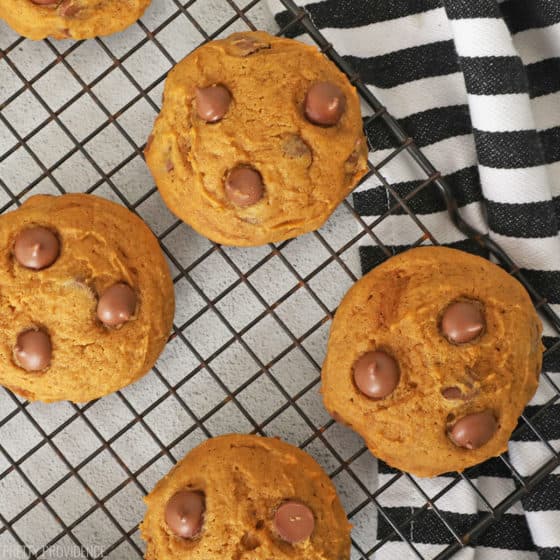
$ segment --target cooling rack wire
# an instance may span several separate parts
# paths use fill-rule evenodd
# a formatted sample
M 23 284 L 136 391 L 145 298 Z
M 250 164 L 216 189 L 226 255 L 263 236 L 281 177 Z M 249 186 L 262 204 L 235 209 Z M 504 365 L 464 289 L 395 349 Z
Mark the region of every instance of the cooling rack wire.
M 544 379 L 550 398 L 534 417 L 522 416 L 515 437 L 527 437 L 541 444 L 540 466 L 532 473 L 519 473 L 505 455 L 492 462 L 515 480 L 514 487 L 502 496 L 486 496 L 475 481 L 485 466 L 439 478 L 427 488 L 422 480 L 375 463 L 359 438 L 331 420 L 322 408 L 317 388 L 330 320 L 343 294 L 361 275 L 359 246 L 373 245 L 378 262 L 393 254 L 379 232 L 393 215 L 407 215 L 419 231 L 413 246 L 439 243 L 413 209 L 415 201 L 433 189 L 446 202 L 451 222 L 526 285 L 537 306 L 559 333 L 560 320 L 502 250 L 462 220 L 452 193 L 443 178 L 308 17 L 292 0 L 281 0 L 286 10 L 281 30 L 272 21 L 262 0 L 156 0 L 143 19 L 124 33 L 87 42 L 56 41 L 30 42 L 0 25 L 0 212 L 12 211 L 30 196 L 39 193 L 89 192 L 115 200 L 140 215 L 156 233 L 170 264 L 178 298 L 173 335 L 153 372 L 138 383 L 104 399 L 83 405 L 29 403 L 0 388 L 0 548 L 2 558 L 104 558 L 128 560 L 144 557 L 137 527 L 143 516 L 142 496 L 190 449 L 208 437 L 234 431 L 280 436 L 311 453 L 332 476 L 353 526 L 352 559 L 375 559 L 389 542 L 403 541 L 412 558 L 448 558 L 481 535 L 560 463 L 560 455 L 542 436 L 542 426 L 560 397 L 560 390 L 548 374 Z M 295 240 L 248 250 L 220 247 L 196 235 L 166 211 L 143 162 L 142 149 L 159 108 L 166 72 L 190 51 L 206 41 L 247 29 L 263 29 L 280 34 L 304 34 L 343 70 L 359 90 L 368 115 L 363 122 L 367 133 L 380 126 L 394 141 L 394 149 L 380 160 L 372 150 L 368 177 L 387 189 L 388 212 L 370 219 L 362 218 L 347 199 L 322 230 Z M 468 485 L 485 510 L 467 526 L 457 526 L 440 505 L 457 485 Z M 384 174 L 384 168 L 396 158 L 409 158 L 425 177 L 405 195 L 397 193 Z M 424 555 L 420 538 L 410 539 L 412 526 L 437 528 L 441 544 L 434 555 Z M 409 492 L 416 506 L 398 516 L 390 506 L 393 493 Z M 544 363 L 560 345 L 551 337 Z

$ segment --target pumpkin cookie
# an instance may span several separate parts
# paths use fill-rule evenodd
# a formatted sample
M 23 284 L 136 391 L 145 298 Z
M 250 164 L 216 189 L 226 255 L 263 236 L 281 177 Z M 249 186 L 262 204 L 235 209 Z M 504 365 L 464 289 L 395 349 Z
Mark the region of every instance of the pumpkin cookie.
M 356 92 L 342 72 L 315 48 L 290 39 L 274 37 L 263 32 L 235 33 L 227 39 L 210 42 L 194 51 L 171 71 L 165 85 L 163 106 L 145 151 L 147 161 L 161 194 L 171 211 L 201 234 L 217 242 L 228 245 L 249 246 L 281 241 L 319 228 L 356 185 L 367 169 L 367 144 L 363 134 L 359 100 Z
M 151 368 L 165 345 L 171 329 L 174 310 L 174 291 L 168 267 L 155 237 L 142 221 L 126 209 L 112 202 L 91 195 L 71 194 L 57 197 L 40 195 L 30 198 L 19 210 L 0 216 L 0 384 L 30 400 L 86 402 L 119 389 L 137 380 Z
M 344 298 L 333 321 L 322 377 L 325 406 L 335 418 L 347 424 L 363 436 L 372 453 L 392 466 L 420 476 L 432 476 L 450 471 L 460 471 L 506 451 L 510 436 L 524 408 L 536 390 L 542 363 L 541 323 L 523 286 L 503 270 L 485 259 L 452 249 L 425 247 L 408 251 L 380 265 L 355 284 Z
M 190 452 L 155 488 L 146 498 L 148 509 L 140 531 L 147 543 L 146 560 L 207 560 L 211 558 L 260 560 L 302 558 L 309 560 L 348 560 L 350 556 L 350 527 L 331 481 L 314 460 L 303 451 L 277 439 L 246 435 L 227 435 L 208 440 Z
M 114 33 L 125 29 L 139 19 L 152 0 L 0 0 L 0 18 L 4 20 L 18 33 L 30 39 L 39 40 L 50 36 L 56 39 L 85 39 Z

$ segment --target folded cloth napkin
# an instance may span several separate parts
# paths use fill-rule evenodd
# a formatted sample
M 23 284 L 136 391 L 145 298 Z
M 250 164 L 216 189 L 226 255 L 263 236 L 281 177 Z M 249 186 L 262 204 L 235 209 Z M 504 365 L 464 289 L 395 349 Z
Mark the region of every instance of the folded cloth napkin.
M 417 142 L 451 185 L 466 220 L 498 241 L 520 267 L 536 289 L 560 312 L 560 76 L 560 1 L 554 0 L 331 0 L 301 2 L 319 28 Z M 456 557 L 464 558 L 560 560 L 560 468 Z M 477 244 L 466 239 L 451 225 L 442 199 L 434 189 L 428 189 L 412 199 L 410 205 L 440 243 L 480 253 Z M 463 480 L 436 504 L 459 535 L 467 530 L 489 509 L 479 495 Z M 474 484 L 493 506 L 518 485 L 503 462 L 496 458 L 475 469 Z M 425 558 L 431 558 L 449 542 L 449 533 L 431 512 L 406 527 L 405 533 Z M 535 434 L 528 433 L 510 443 L 509 460 L 522 476 L 530 475 L 551 455 Z M 422 233 L 404 211 L 384 221 L 374 232 L 394 251 L 401 251 L 418 239 Z M 361 185 L 353 195 L 354 206 L 366 220 L 382 215 L 393 202 L 379 182 L 373 179 Z M 403 197 L 423 182 L 416 167 L 405 156 L 394 159 L 381 171 Z M 381 502 L 394 520 L 405 519 L 423 503 L 402 479 Z M 560 404 L 554 404 L 538 427 L 553 448 L 560 449 Z M 373 151 L 372 161 L 381 161 L 395 146 L 389 136 L 375 124 L 368 133 Z M 396 538 L 378 551 L 374 558 L 401 559 L 417 557 Z M 385 258 L 382 251 L 367 239 L 359 250 L 364 273 Z M 545 378 L 527 412 L 529 416 L 555 394 Z M 551 379 L 560 382 L 560 351 L 548 357 L 544 367 Z M 279 0 L 269 0 L 280 27 L 293 19 Z M 441 477 L 421 483 L 426 492 L 433 495 L 450 481 Z M 378 483 L 383 484 L 395 474 L 393 470 L 379 462 Z M 556 342 L 558 333 L 547 324 L 544 340 L 547 347 Z M 388 533 L 387 523 L 380 516 L 376 523 L 378 540 Z M 291 26 L 288 33 L 305 41 L 302 28 Z

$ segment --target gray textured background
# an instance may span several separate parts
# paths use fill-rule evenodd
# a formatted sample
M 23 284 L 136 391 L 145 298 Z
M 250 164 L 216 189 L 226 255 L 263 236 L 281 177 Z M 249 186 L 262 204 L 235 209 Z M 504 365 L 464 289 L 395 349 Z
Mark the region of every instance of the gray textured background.
M 331 255 L 353 238 L 360 227 L 346 206 L 341 206 L 319 235 L 306 235 L 287 244 L 279 256 L 272 246 L 248 249 L 218 248 L 175 220 L 156 193 L 137 203 L 154 186 L 140 153 L 154 121 L 161 97 L 164 73 L 205 38 L 172 0 L 155 0 L 140 23 L 118 35 L 82 43 L 19 41 L 17 35 L 0 22 L 0 48 L 10 49 L 7 58 L 0 61 L 0 132 L 0 206 L 5 212 L 16 208 L 12 195 L 20 201 L 35 193 L 90 192 L 121 202 L 117 190 L 159 236 L 165 232 L 162 243 L 188 272 L 184 274 L 170 262 L 176 282 L 177 307 L 175 323 L 189 343 L 178 337 L 169 343 L 153 372 L 134 385 L 84 408 L 65 403 L 50 405 L 32 404 L 19 411 L 13 397 L 0 388 L 0 522 L 9 522 L 12 529 L 0 531 L 0 558 L 27 558 L 14 535 L 34 550 L 54 541 L 54 547 L 40 558 L 76 558 L 76 541 L 88 547 L 93 558 L 109 548 L 108 559 L 123 560 L 138 558 L 143 546 L 136 528 L 144 513 L 142 497 L 187 451 L 210 435 L 258 431 L 300 445 L 330 421 L 319 397 L 319 366 L 323 360 L 329 325 L 329 315 L 360 271 L 357 246 L 352 244 L 337 260 Z M 372 491 L 376 486 L 374 460 L 363 449 L 361 440 L 341 425 L 331 425 L 322 436 L 340 454 L 336 458 L 319 437 L 311 438 L 305 448 L 333 477 L 346 510 L 364 506 L 352 519 L 355 541 L 366 549 L 375 544 L 375 512 L 353 475 Z M 187 9 L 209 35 L 235 16 L 228 0 L 198 0 Z M 258 27 L 274 31 L 274 24 L 262 1 L 246 14 Z M 239 19 L 221 35 L 248 27 Z M 155 39 L 169 56 L 148 39 L 145 31 L 155 31 Z M 263 264 L 243 281 L 238 278 L 263 260 Z M 288 403 L 285 395 L 296 396 L 296 408 Z M 245 325 L 259 316 L 259 322 L 248 330 Z M 58 53 L 65 53 L 64 62 L 55 64 Z M 114 64 L 111 57 L 122 58 L 122 65 Z M 129 79 L 147 91 L 147 98 Z M 18 74 L 31 82 L 26 88 Z M 46 441 L 39 428 L 52 437 Z M 315 269 L 329 260 L 319 273 Z M 54 519 L 58 515 L 66 530 Z M 199 362 L 210 358 L 205 368 Z M 237 287 L 222 296 L 234 283 Z M 192 267 L 203 254 L 206 258 Z

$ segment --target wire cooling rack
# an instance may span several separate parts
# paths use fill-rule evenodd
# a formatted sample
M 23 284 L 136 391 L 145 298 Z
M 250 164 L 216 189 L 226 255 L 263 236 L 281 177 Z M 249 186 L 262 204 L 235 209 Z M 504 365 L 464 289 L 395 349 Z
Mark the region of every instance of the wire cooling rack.
M 357 246 L 366 239 L 388 257 L 392 254 L 374 229 L 396 213 L 407 214 L 421 232 L 414 246 L 438 241 L 411 209 L 415 199 L 430 189 L 439 190 L 457 227 L 506 266 L 530 290 L 536 305 L 560 333 L 560 321 L 501 249 L 462 220 L 450 189 L 432 165 L 299 7 L 292 0 L 281 0 L 291 17 L 282 30 L 274 29 L 264 10 L 264 0 L 155 0 L 143 20 L 122 34 L 86 42 L 27 41 L 0 26 L 0 212 L 12 211 L 29 196 L 38 193 L 90 192 L 116 200 L 139 214 L 155 231 L 171 266 L 178 298 L 173 336 L 153 372 L 138 383 L 104 399 L 83 405 L 28 403 L 0 389 L 0 557 L 5 558 L 107 558 L 128 560 L 144 556 L 137 528 L 143 516 L 142 496 L 193 446 L 209 437 L 233 431 L 278 435 L 310 452 L 332 476 L 353 526 L 352 559 L 378 558 L 388 543 L 405 542 L 413 558 L 446 558 L 468 545 L 560 463 L 560 455 L 542 437 L 539 425 L 560 397 L 558 387 L 545 375 L 553 394 L 535 417 L 522 416 L 519 431 L 530 431 L 546 450 L 539 468 L 530 474 L 517 472 L 506 456 L 494 460 L 515 479 L 515 488 L 498 497 L 486 495 L 475 482 L 476 469 L 442 478 L 429 488 L 412 476 L 387 469 L 383 477 L 359 438 L 327 417 L 317 390 L 330 319 L 345 290 L 361 275 Z M 347 200 L 323 230 L 288 242 L 247 250 L 221 247 L 199 237 L 171 216 L 159 198 L 142 160 L 142 149 L 159 108 L 164 77 L 172 65 L 201 43 L 237 31 L 264 27 L 282 34 L 300 26 L 350 78 L 373 113 L 364 124 L 384 127 L 395 141 L 395 150 L 381 161 L 371 161 L 369 175 L 385 186 L 390 203 L 387 212 L 368 224 Z M 457 528 L 441 506 L 457 484 L 467 484 L 486 512 L 467 527 Z M 384 168 L 393 158 L 411 157 L 425 174 L 425 180 L 402 198 L 383 175 Z M 408 537 L 413 524 L 420 528 L 426 516 L 439 527 L 441 544 L 430 556 Z M 409 492 L 417 506 L 396 520 L 385 504 L 394 490 Z M 547 356 L 559 347 L 558 341 L 547 350 Z

